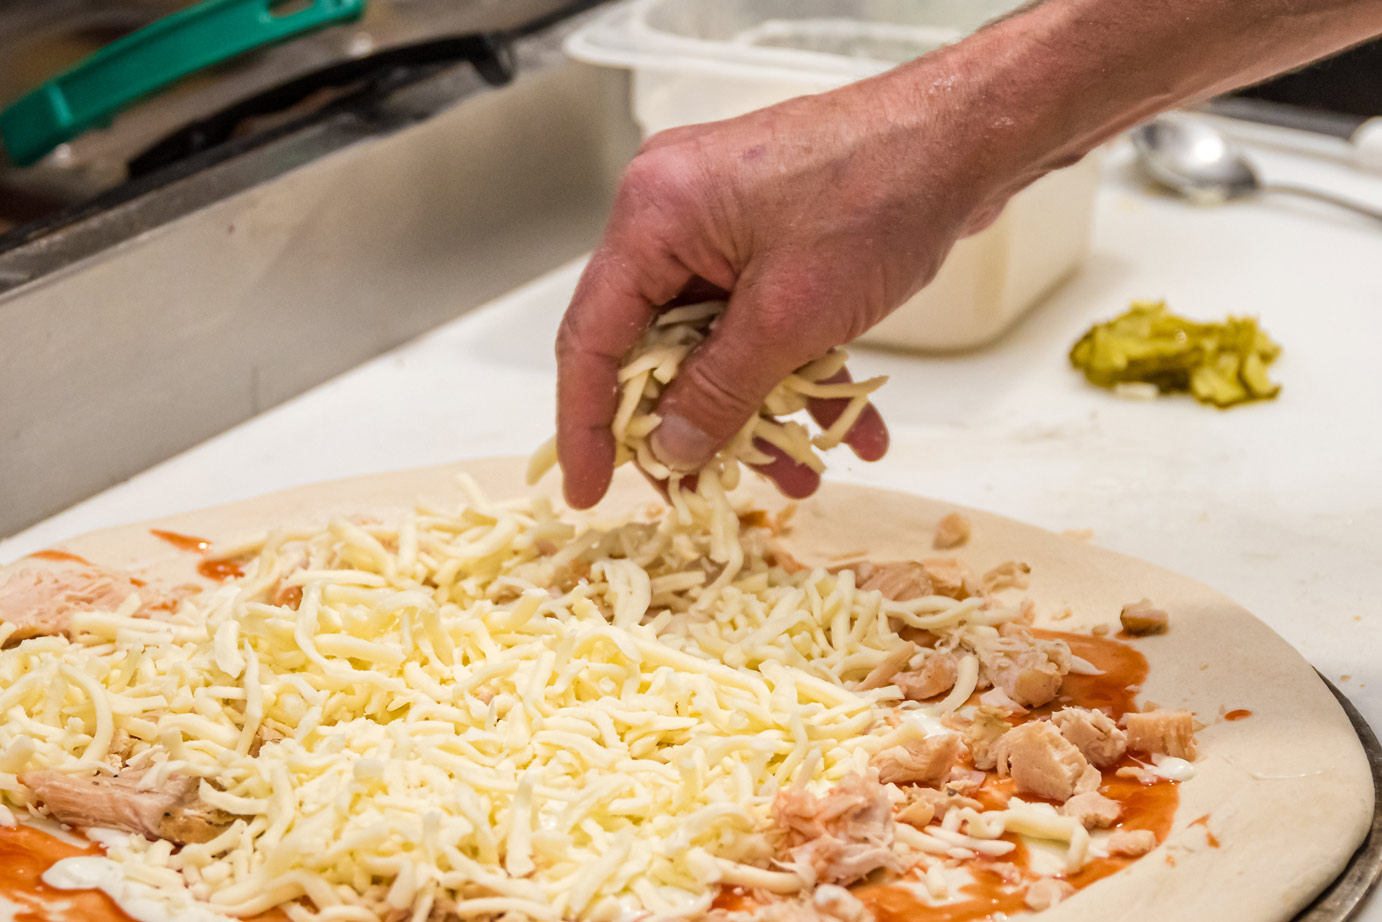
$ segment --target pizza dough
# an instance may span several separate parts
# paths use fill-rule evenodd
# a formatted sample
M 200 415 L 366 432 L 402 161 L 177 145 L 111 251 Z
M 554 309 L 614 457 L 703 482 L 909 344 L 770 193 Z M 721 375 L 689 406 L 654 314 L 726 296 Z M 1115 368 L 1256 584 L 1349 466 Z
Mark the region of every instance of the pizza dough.
M 982 569 L 1005 560 L 1023 560 L 1033 567 L 1029 596 L 1036 604 L 1038 625 L 1082 632 L 1101 624 L 1116 630 L 1121 606 L 1145 597 L 1170 613 L 1169 633 L 1130 641 L 1147 656 L 1152 670 L 1141 697 L 1162 707 L 1192 709 L 1208 726 L 1198 734 L 1202 754 L 1194 778 L 1182 784 L 1175 827 L 1162 847 L 1122 872 L 1089 887 L 1041 916 L 1048 921 L 1107 918 L 1156 922 L 1169 918 L 1216 918 L 1223 922 L 1289 920 L 1338 874 L 1367 832 L 1373 813 L 1373 784 L 1365 754 L 1344 712 L 1307 662 L 1267 626 L 1210 588 L 1143 562 L 990 514 L 965 509 L 974 537 L 952 554 Z M 223 549 L 274 526 L 320 523 L 335 514 L 389 515 L 409 509 L 416 500 L 448 505 L 461 499 L 453 475 L 464 469 L 495 499 L 523 494 L 526 459 L 487 460 L 313 485 L 226 506 L 83 535 L 59 548 L 104 566 L 125 567 L 174 584 L 194 580 L 198 558 L 152 535 L 151 528 L 207 538 Z M 827 483 L 816 497 L 800 505 L 786 544 L 803 561 L 935 557 L 930 541 L 938 520 L 958 507 L 905 494 Z M 619 471 L 609 496 L 594 513 L 596 518 L 621 517 L 656 498 L 636 471 Z M 755 480 L 744 488 L 769 510 L 784 502 L 770 487 Z M 15 569 L 48 566 L 43 560 L 25 559 L 0 570 L 0 581 Z M 1223 721 L 1218 715 L 1237 708 L 1252 711 L 1247 720 Z M 553 475 L 533 490 L 555 496 L 560 488 Z

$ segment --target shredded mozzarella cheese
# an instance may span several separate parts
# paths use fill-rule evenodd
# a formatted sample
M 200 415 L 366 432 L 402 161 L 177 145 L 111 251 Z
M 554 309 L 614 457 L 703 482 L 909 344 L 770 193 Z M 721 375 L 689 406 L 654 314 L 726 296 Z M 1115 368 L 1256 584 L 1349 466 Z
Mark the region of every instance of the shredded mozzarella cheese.
M 621 393 L 612 426 L 619 465 L 631 461 L 667 483 L 670 509 L 652 519 L 577 530 L 544 499 L 494 503 L 465 477 L 458 510 L 416 509 L 392 523 L 335 519 L 326 528 L 276 532 L 233 549 L 250 560 L 244 576 L 156 618 L 142 617 L 137 596 L 112 611 L 76 613 L 71 636 L 35 637 L 0 654 L 0 802 L 35 808 L 17 773 L 35 769 L 135 772 L 144 790 L 195 777 L 200 804 L 235 818 L 208 841 L 182 846 L 125 834 L 103 835 L 106 857 L 61 861 L 44 879 L 61 887 L 95 886 L 130 899 L 151 922 L 161 904 L 179 918 L 249 917 L 279 907 L 294 922 L 418 922 L 430 918 L 604 922 L 685 918 L 706 912 L 720 884 L 791 895 L 816 882 L 809 864 L 778 862 L 771 806 L 789 784 L 816 791 L 862 771 L 881 750 L 949 731 L 937 719 L 959 708 L 982 686 L 979 651 L 1004 643 L 995 626 L 1019 614 L 984 600 L 925 596 L 898 602 L 856 587 L 854 571 L 783 566 L 767 529 L 743 526 L 731 496 L 744 466 L 768 463 L 767 445 L 820 472 L 819 451 L 838 446 L 884 379 L 833 383 L 847 356 L 837 349 L 788 377 L 728 445 L 691 480 L 661 465 L 650 449 L 658 399 L 692 350 L 709 335 L 725 304 L 714 302 L 666 310 L 618 370 Z M 1003 810 L 956 809 L 924 830 L 898 824 L 895 847 L 911 857 L 933 899 L 946 898 L 953 862 L 1013 852 L 1007 833 L 1064 843 L 1067 873 L 1087 861 L 1091 839 L 1079 821 L 1015 799 Z M 898 631 L 934 631 L 938 648 L 958 653 L 956 684 L 940 703 L 903 706 L 896 684 L 859 691 L 858 683 L 910 642 Z M 797 418 L 814 398 L 849 401 L 835 422 L 813 436 Z M 554 442 L 536 452 L 527 473 L 533 482 L 555 463 Z
M 634 914 L 671 918 L 703 911 L 722 881 L 787 892 L 804 881 L 772 864 L 770 805 L 779 788 L 801 780 L 819 789 L 865 767 L 889 734 L 896 689 L 850 689 L 903 640 L 894 628 L 921 621 L 955 630 L 995 620 L 995 612 L 937 596 L 900 603 L 855 588 L 853 572 L 776 567 L 767 530 L 727 524 L 744 562 L 725 579 L 708 560 L 713 534 L 669 512 L 656 520 L 580 530 L 561 520 L 546 499 L 494 503 L 466 482 L 467 502 L 453 511 L 419 508 L 390 524 L 337 520 L 323 530 L 274 533 L 256 544 L 245 577 L 185 600 L 176 611 L 150 620 L 130 606 L 77 619 L 72 637 L 38 637 L 0 652 L 0 795 L 8 806 L 29 807 L 33 798 L 13 773 L 48 768 L 81 775 L 111 761 L 155 789 L 174 776 L 200 778 L 200 800 L 237 818 L 211 841 L 177 848 L 132 835 L 110 837 L 106 853 L 141 896 L 162 892 L 169 904 L 246 917 L 282 905 L 294 920 L 424 918 L 435 909 L 470 918 L 615 920 Z

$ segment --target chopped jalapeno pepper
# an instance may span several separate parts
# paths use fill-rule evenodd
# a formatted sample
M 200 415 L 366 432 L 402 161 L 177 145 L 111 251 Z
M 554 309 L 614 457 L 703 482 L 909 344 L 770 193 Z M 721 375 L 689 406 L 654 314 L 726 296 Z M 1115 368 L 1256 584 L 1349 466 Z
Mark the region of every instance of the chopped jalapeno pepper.
M 1155 385 L 1160 392 L 1188 392 L 1201 402 L 1224 408 L 1248 401 L 1274 398 L 1281 388 L 1270 381 L 1266 370 L 1281 350 L 1259 327 L 1255 318 L 1231 318 L 1221 323 L 1199 323 L 1169 313 L 1164 302 L 1134 302 L 1127 313 L 1094 326 L 1075 344 L 1070 353 L 1071 363 L 1096 385 L 1113 389 L 1120 384 L 1143 382 Z

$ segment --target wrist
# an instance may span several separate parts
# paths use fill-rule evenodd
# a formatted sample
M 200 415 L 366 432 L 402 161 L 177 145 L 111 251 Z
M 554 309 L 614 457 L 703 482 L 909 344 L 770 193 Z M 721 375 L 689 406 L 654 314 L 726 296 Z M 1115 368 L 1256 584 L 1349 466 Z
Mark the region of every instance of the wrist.
M 1137 99 L 1114 98 L 1111 88 L 1100 88 L 1087 72 L 1089 67 L 1078 50 L 1059 47 L 1062 36 L 1056 4 L 1045 4 L 982 30 L 964 40 L 892 72 L 913 111 L 920 113 L 923 123 L 918 130 L 942 136 L 941 144 L 965 159 L 953 164 L 955 175 L 979 189 L 984 200 L 1004 199 L 1045 173 L 1074 162 L 1123 128 L 1174 103 L 1174 93 L 1140 93 Z
M 888 178 L 885 186 L 907 197 L 925 198 L 912 203 L 933 223 L 966 225 L 974 214 L 1003 201 L 1024 183 L 1017 179 L 1042 159 L 1036 138 L 1009 109 L 1012 87 L 1006 85 L 1002 69 L 983 59 L 977 48 L 961 43 L 834 92 L 839 130 L 856 136 L 846 145 L 860 152 Z
M 1112 118 L 1086 104 L 1071 104 L 1064 97 L 1072 80 L 1059 56 L 1032 48 L 1032 23 L 1005 21 L 854 87 L 859 93 L 851 102 L 871 114 L 869 130 L 898 152 L 899 168 L 912 179 L 903 188 L 925 189 L 933 197 L 939 188 L 957 215 L 993 208 L 1048 171 L 1071 164 L 1115 132 L 1106 130 Z M 932 211 L 940 203 L 931 198 Z
M 1276 0 L 1271 4 L 1226 0 L 1167 0 L 1152 4 L 1127 4 L 1109 0 L 1044 0 L 993 23 L 960 42 L 890 72 L 917 111 L 942 120 L 940 128 L 955 135 L 951 146 L 972 156 L 970 179 L 999 201 L 1049 171 L 1074 162 L 1106 140 L 1165 109 L 1214 95 L 1306 62 L 1382 31 L 1382 7 L 1373 0 Z

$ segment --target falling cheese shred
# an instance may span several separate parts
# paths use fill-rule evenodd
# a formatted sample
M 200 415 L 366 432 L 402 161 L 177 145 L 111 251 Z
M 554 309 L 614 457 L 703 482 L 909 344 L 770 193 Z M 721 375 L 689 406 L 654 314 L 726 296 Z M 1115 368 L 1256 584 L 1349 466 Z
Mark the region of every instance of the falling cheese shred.
M 780 567 L 767 529 L 729 524 L 743 564 L 726 580 L 708 558 L 714 535 L 668 511 L 649 520 L 579 528 L 561 519 L 546 499 L 491 502 L 468 480 L 458 509 L 418 508 L 389 523 L 337 519 L 324 528 L 274 533 L 250 546 L 244 577 L 188 599 L 156 619 L 138 616 L 136 603 L 78 618 L 72 637 L 37 637 L 0 652 L 0 795 L 10 808 L 35 806 L 16 773 L 47 768 L 79 774 L 121 766 L 156 786 L 171 777 L 198 777 L 203 801 L 237 818 L 211 841 L 177 848 L 131 835 L 106 836 L 107 856 L 130 882 L 184 910 L 245 918 L 281 905 L 294 921 L 446 917 L 608 920 L 691 916 L 707 908 L 721 881 L 791 891 L 794 871 L 772 864 L 770 805 L 779 788 L 800 781 L 820 788 L 865 768 L 887 735 L 898 689 L 850 690 L 903 641 L 895 631 L 912 622 L 983 629 L 998 613 L 937 596 L 898 603 L 856 588 L 853 572 Z
M 622 364 L 618 373 L 620 399 L 612 425 L 616 449 L 615 467 L 634 461 L 650 476 L 666 483 L 669 500 L 684 525 L 697 525 L 712 534 L 708 558 L 722 567 L 704 595 L 707 600 L 733 579 L 744 563 L 728 495 L 738 486 L 743 466 L 764 466 L 775 459 L 766 449 L 774 448 L 790 459 L 819 473 L 826 467 L 818 452 L 840 446 L 869 403 L 869 395 L 886 383 L 885 375 L 857 382 L 842 376 L 849 353 L 839 347 L 797 370 L 771 391 L 760 409 L 704 467 L 690 475 L 669 469 L 653 452 L 649 438 L 661 420 L 656 411 L 660 397 L 692 351 L 710 336 L 727 303 L 711 301 L 664 310 Z M 848 400 L 829 427 L 813 436 L 800 418 L 813 399 Z M 527 472 L 528 483 L 535 484 L 557 461 L 554 438 L 535 451 Z

